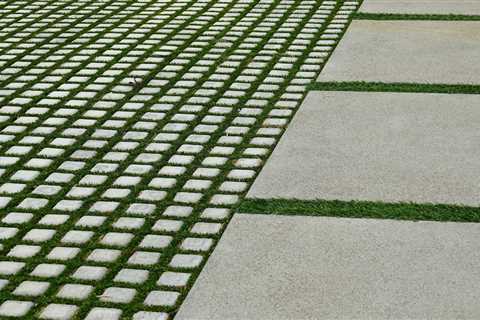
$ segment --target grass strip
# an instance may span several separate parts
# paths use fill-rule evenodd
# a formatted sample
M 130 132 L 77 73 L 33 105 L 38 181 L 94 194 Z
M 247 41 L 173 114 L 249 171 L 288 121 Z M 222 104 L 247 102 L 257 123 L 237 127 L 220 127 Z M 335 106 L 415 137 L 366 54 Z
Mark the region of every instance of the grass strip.
M 480 222 L 480 207 L 470 207 L 457 205 L 437 204 L 397 203 L 388 203 L 365 201 L 314 200 L 282 199 L 244 199 L 238 209 L 238 212 L 261 214 L 284 215 L 325 216 L 353 218 L 374 218 L 379 219 L 418 220 L 443 221 L 468 222 Z
M 310 90 L 323 91 L 355 91 L 378 92 L 401 92 L 436 93 L 459 94 L 480 94 L 480 85 L 460 84 L 430 84 L 408 83 L 393 83 L 371 82 L 365 82 L 361 81 L 359 82 L 315 82 L 310 85 L 308 89 Z
M 480 15 L 470 15 L 448 14 L 403 14 L 381 13 L 359 13 L 354 14 L 353 18 L 360 20 L 423 20 L 446 21 L 480 21 Z

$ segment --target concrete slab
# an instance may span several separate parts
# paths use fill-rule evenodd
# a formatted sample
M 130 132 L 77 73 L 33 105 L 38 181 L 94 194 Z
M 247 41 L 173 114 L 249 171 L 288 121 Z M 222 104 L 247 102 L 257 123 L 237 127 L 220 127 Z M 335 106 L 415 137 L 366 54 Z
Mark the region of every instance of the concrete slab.
M 480 84 L 480 21 L 386 21 L 354 20 L 318 77 L 317 81 L 354 81 L 397 82 L 463 84 Z
M 480 15 L 480 1 L 476 0 L 365 0 L 359 10 L 362 13 L 378 13 L 401 14 L 448 14 L 471 15 Z
M 261 320 L 308 319 L 478 319 L 480 315 L 480 268 L 480 224 L 394 221 L 390 220 L 346 219 L 319 217 L 279 216 L 236 214 L 177 315 L 176 320 L 214 320 L 257 319 Z
M 287 130 L 248 193 L 247 198 L 275 198 L 362 200 L 394 202 L 443 203 L 479 206 L 480 166 L 480 138 L 478 128 L 480 120 L 480 95 L 358 92 L 322 92 L 314 91 L 309 93 Z

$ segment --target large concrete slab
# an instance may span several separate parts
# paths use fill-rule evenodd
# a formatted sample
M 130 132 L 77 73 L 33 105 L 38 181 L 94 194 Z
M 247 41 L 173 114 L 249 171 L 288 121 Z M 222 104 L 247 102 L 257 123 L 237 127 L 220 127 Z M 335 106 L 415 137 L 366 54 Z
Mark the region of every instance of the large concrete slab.
M 398 82 L 464 84 L 480 84 L 480 21 L 381 21 L 357 20 L 352 22 L 345 35 L 320 74 L 317 81 L 359 81 Z
M 177 315 L 176 320 L 222 320 L 247 319 L 251 320 L 314 319 L 480 319 L 480 314 L 480 234 L 480 224 L 472 224 L 356 219 L 344 219 L 315 217 L 251 215 L 236 214 Z
M 401 14 L 450 14 L 473 15 L 480 15 L 480 1 L 476 0 L 365 0 L 359 10 L 362 13 L 378 13 Z
M 393 202 L 445 203 L 471 205 L 480 205 L 480 136 L 478 126 L 480 122 L 480 95 L 358 92 L 312 92 L 308 94 L 306 99 L 247 195 L 250 198 L 279 198 L 361 200 Z

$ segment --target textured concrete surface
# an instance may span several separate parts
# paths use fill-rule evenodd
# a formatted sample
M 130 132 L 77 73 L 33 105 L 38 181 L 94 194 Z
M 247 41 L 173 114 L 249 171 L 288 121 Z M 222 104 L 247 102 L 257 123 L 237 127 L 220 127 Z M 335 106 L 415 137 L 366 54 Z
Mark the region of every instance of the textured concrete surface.
M 480 201 L 479 193 L 480 179 L 480 155 L 478 125 L 480 118 L 480 95 L 459 95 L 412 93 L 342 92 L 323 92 L 313 91 L 308 94 L 306 99 L 247 195 L 250 198 L 277 198 L 367 200 L 392 202 L 405 201 L 478 205 Z
M 368 81 L 391 82 L 436 83 L 472 83 L 476 84 L 480 83 L 480 21 L 380 21 L 354 20 L 318 78 L 318 81 Z
M 278 216 L 236 214 L 232 220 L 220 242 L 177 315 L 176 320 L 255 319 L 264 320 L 307 319 L 478 319 L 480 315 L 479 301 L 480 297 L 480 224 L 471 224 L 358 219 L 345 219 L 318 217 Z
M 359 12 L 366 13 L 383 13 L 406 14 L 451 14 L 474 15 L 480 15 L 480 1 L 476 0 L 365 0 L 359 10 Z

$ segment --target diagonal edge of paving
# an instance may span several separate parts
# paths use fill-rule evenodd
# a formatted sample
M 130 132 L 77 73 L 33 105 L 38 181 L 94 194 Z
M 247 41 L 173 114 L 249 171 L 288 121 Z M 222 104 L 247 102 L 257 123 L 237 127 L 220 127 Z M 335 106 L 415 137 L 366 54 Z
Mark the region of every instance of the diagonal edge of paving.
M 325 199 L 330 200 L 359 200 L 393 202 L 440 203 L 479 205 L 478 191 L 480 168 L 476 160 L 480 155 L 479 150 L 475 147 L 477 138 L 477 121 L 480 117 L 480 112 L 477 107 L 480 102 L 480 95 L 417 93 L 340 92 L 311 91 L 248 193 L 247 198 Z
M 447 84 L 471 84 L 480 83 L 480 32 L 480 21 L 388 21 L 354 20 L 317 79 L 319 82 L 344 81 L 390 82 L 436 83 Z
M 236 214 L 176 319 L 263 319 L 366 318 L 468 318 L 478 318 L 480 311 L 474 301 L 478 299 L 478 289 L 471 284 L 478 282 L 478 272 L 470 270 L 478 262 L 479 256 L 470 254 L 477 250 L 471 245 L 478 242 L 478 224 L 441 223 L 425 222 L 418 223 L 383 220 L 264 216 Z M 414 124 L 420 123 L 420 129 L 434 128 L 432 136 L 440 132 L 439 140 L 453 130 L 459 133 L 453 140 L 464 137 L 457 124 L 467 122 L 467 136 L 472 133 L 472 122 L 466 117 L 474 104 L 464 102 L 470 99 L 474 101 L 479 97 L 455 96 L 449 101 L 462 100 L 455 105 L 465 109 L 463 115 L 448 124 L 448 112 L 437 115 L 431 104 L 416 119 L 414 108 L 406 117 L 404 108 L 409 102 L 423 96 L 440 97 L 432 94 L 404 94 L 398 100 L 393 120 L 388 117 L 390 110 L 376 104 L 373 110 L 349 110 L 353 103 L 344 102 L 331 110 L 331 136 L 358 137 L 344 134 L 355 124 L 367 134 L 370 127 L 363 128 L 350 113 L 367 113 L 361 120 L 375 126 L 376 121 L 387 118 L 387 124 L 378 131 L 403 132 L 403 142 L 421 140 L 426 134 L 408 128 L 413 115 Z M 247 196 L 254 194 L 258 181 L 269 181 L 262 177 L 297 120 L 298 114 Z M 395 100 L 398 94 L 370 94 L 377 103 Z M 284 190 L 297 185 L 286 178 L 281 184 L 264 186 L 273 191 L 279 186 Z M 310 138 L 321 131 L 316 122 L 308 133 L 297 135 L 297 142 L 304 137 Z M 396 139 L 379 141 L 374 132 L 369 134 L 380 146 L 396 144 Z M 350 152 L 340 149 L 323 151 L 334 154 L 332 163 L 337 164 L 338 156 Z M 305 103 L 311 100 L 312 92 L 300 110 L 308 120 L 317 110 L 305 110 Z M 452 266 L 450 250 L 461 254 Z M 328 81 L 364 81 L 359 71 L 360 79 L 337 79 Z M 475 197 L 467 196 L 467 203 L 479 204 Z M 315 149 L 320 140 L 304 143 Z M 461 153 L 467 151 L 468 142 L 460 144 Z M 417 48 L 416 53 L 428 52 L 432 48 Z M 296 158 L 292 166 L 308 163 Z M 316 195 L 318 188 L 307 188 L 303 189 Z M 287 156 L 300 154 L 290 147 Z M 434 152 L 443 142 L 433 141 Z M 313 176 L 304 174 L 302 183 Z M 348 149 L 353 142 L 344 138 Z M 283 174 L 283 170 L 277 170 L 271 175 Z M 408 78 L 393 82 L 413 81 Z M 336 92 L 337 98 L 346 92 Z M 466 169 L 478 170 L 476 165 Z M 381 161 L 386 159 L 384 154 L 379 157 Z M 385 81 L 380 78 L 367 81 Z M 447 79 L 438 83 L 451 83 Z M 473 191 L 467 186 L 463 191 Z
M 480 317 L 480 308 L 476 302 L 480 297 L 479 287 L 480 275 L 476 266 L 480 263 L 479 244 L 480 224 L 462 223 L 417 222 L 364 219 L 341 219 L 337 218 L 236 214 L 179 312 L 176 320 L 255 319 L 416 319 L 431 318 L 440 319 L 463 318 L 473 319 Z
M 480 15 L 480 2 L 475 0 L 445 0 L 441 1 L 437 0 L 365 0 L 359 9 L 359 13 L 375 13 L 398 14 L 450 14 L 473 15 Z

